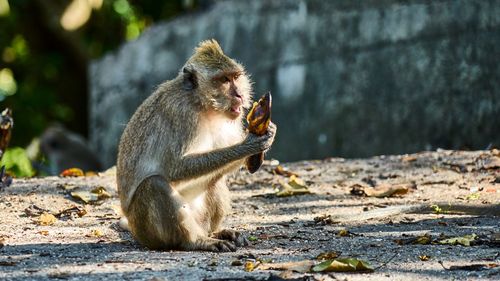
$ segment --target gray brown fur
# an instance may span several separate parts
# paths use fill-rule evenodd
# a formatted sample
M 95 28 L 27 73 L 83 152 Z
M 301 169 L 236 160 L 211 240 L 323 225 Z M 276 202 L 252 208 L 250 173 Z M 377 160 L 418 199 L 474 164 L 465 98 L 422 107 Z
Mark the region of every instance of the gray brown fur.
M 180 72 L 177 77 L 160 85 L 156 91 L 139 107 L 128 123 L 120 140 L 117 165 L 117 181 L 122 209 L 128 221 L 129 229 L 139 242 L 152 249 L 171 249 L 225 251 L 233 250 L 243 241 L 237 232 L 225 230 L 217 233 L 230 204 L 229 191 L 226 185 L 226 174 L 238 169 L 247 157 L 269 149 L 274 139 L 276 126 L 271 124 L 268 134 L 261 137 L 245 133 L 242 121 L 243 113 L 237 108 L 250 106 L 251 84 L 241 65 L 224 55 L 217 42 L 211 40 L 202 42 Z M 220 136 L 216 126 L 228 129 L 227 137 Z M 198 146 L 202 150 L 205 146 L 212 149 L 208 151 L 196 151 Z M 218 77 L 226 78 L 231 81 L 221 82 Z

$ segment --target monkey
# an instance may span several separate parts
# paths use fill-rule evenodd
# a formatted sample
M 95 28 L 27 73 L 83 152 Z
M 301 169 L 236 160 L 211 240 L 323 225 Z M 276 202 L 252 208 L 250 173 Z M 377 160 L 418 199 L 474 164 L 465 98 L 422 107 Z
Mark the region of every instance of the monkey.
M 68 130 L 59 124 L 54 124 L 47 128 L 40 137 L 40 149 L 49 161 L 48 173 L 52 175 L 56 175 L 68 168 L 79 168 L 85 171 L 102 171 L 102 164 L 96 155 L 89 147 L 85 139 L 81 136 Z
M 127 123 L 119 143 L 117 161 L 117 187 L 124 216 L 119 225 L 128 229 L 139 243 L 150 249 L 171 250 L 231 251 L 248 243 L 238 231 L 220 229 L 222 221 L 230 206 L 229 191 L 226 182 L 227 175 L 241 167 L 246 158 L 254 154 L 267 151 L 272 145 L 277 128 L 275 124 L 270 124 L 267 134 L 259 136 L 246 132 L 243 121 L 243 113 L 250 107 L 252 92 L 252 83 L 243 66 L 226 55 L 215 39 L 200 42 L 174 79 L 161 83 L 157 88 L 138 108 Z

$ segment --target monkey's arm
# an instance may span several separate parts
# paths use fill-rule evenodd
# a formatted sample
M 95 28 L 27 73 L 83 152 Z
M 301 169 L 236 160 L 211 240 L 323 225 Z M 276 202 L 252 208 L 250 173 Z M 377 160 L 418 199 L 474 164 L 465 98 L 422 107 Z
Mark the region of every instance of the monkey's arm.
M 249 156 L 259 151 L 261 149 L 242 143 L 225 148 L 219 149 L 204 153 L 189 154 L 182 157 L 170 172 L 170 179 L 173 181 L 180 181 L 199 177 L 222 169 L 229 164 Z

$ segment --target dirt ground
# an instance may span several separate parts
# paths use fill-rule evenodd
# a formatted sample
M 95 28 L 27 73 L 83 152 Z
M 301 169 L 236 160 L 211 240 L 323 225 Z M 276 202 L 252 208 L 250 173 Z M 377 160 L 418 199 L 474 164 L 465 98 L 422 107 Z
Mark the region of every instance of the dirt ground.
M 280 164 L 304 180 L 312 193 L 286 197 L 277 197 L 274 188 L 290 178 L 272 173 L 277 161 L 267 161 L 260 171 L 252 175 L 243 170 L 231 178 L 230 186 L 233 196 L 233 210 L 225 222 L 226 227 L 242 231 L 251 241 L 250 245 L 228 253 L 162 251 L 150 251 L 137 244 L 129 234 L 118 229 L 119 206 L 113 172 L 94 176 L 69 178 L 55 177 L 24 179 L 15 179 L 12 185 L 0 191 L 0 280 L 46 280 L 57 279 L 80 280 L 367 280 L 500 280 L 500 218 L 500 154 L 497 150 L 469 152 L 453 151 L 424 152 L 410 155 L 388 156 L 350 160 L 336 158 Z M 319 253 L 335 251 L 342 257 L 358 258 L 371 264 L 375 270 L 370 273 L 307 273 L 261 269 L 259 264 L 309 260 L 314 261 Z M 412 204 L 437 205 L 432 212 L 404 214 L 366 219 L 358 215 L 373 213 L 377 210 L 385 210 L 390 206 L 407 206 Z M 408 239 L 429 233 L 434 241 L 447 236 L 461 236 L 475 233 L 478 237 L 471 246 L 411 243 Z M 89 190 L 102 185 L 113 196 L 93 204 L 84 204 L 71 196 L 70 191 Z M 406 194 L 384 198 L 362 196 L 350 193 L 353 188 L 359 193 L 372 187 L 376 190 L 397 186 L 409 190 Z M 43 211 L 59 217 L 52 222 L 39 218 Z M 471 212 L 455 212 L 454 205 L 470 207 Z M 476 265 L 471 268 L 456 268 L 456 266 Z

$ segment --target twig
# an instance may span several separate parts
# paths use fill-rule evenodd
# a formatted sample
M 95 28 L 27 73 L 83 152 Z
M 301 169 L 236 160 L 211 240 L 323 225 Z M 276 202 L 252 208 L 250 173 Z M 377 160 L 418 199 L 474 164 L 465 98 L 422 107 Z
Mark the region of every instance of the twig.
M 383 267 L 384 267 L 396 257 L 399 253 L 400 252 L 396 252 L 391 258 L 382 264 L 375 268 L 375 270 L 377 270 Z

